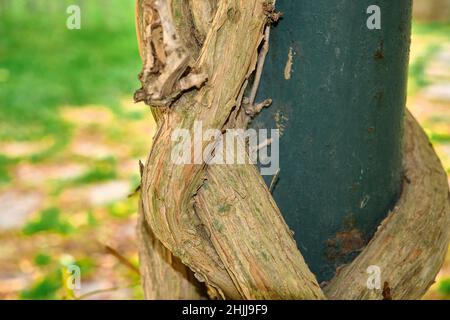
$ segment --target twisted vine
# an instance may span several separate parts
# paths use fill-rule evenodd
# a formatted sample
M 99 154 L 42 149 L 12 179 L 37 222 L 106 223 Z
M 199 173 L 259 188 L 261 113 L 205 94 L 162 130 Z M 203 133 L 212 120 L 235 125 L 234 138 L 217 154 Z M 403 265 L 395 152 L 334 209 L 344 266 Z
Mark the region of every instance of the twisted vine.
M 171 161 L 172 142 L 171 137 L 174 130 L 183 128 L 193 132 L 195 121 L 202 121 L 204 128 L 225 130 L 231 128 L 245 128 L 249 118 L 271 102 L 254 103 L 255 92 L 268 44 L 269 24 L 280 16 L 274 11 L 274 3 L 263 0 L 137 0 L 137 24 L 143 67 L 140 77 L 142 88 L 135 93 L 135 100 L 145 102 L 151 106 L 158 125 L 151 152 L 143 169 L 141 188 L 142 195 L 141 214 L 138 230 L 140 246 L 141 268 L 147 298 L 195 299 L 205 297 L 205 287 L 210 298 L 253 299 L 324 299 L 325 295 L 307 266 L 279 210 L 261 176 L 253 165 L 212 165 L 200 164 L 178 165 Z M 382 298 L 382 292 L 368 292 L 365 286 L 364 273 L 367 263 L 374 262 L 369 257 L 379 257 L 379 263 L 388 269 L 390 265 L 397 271 L 388 273 L 393 298 L 417 298 L 434 278 L 449 240 L 448 226 L 450 222 L 448 190 L 439 162 L 413 120 L 407 118 L 407 135 L 417 140 L 406 139 L 405 166 L 417 180 L 405 187 L 397 219 L 389 217 L 368 247 L 353 263 L 336 276 L 326 290 L 329 298 Z M 415 251 L 413 246 L 404 244 L 412 230 L 424 227 L 431 233 L 420 233 L 426 245 Z M 414 253 L 422 265 L 403 267 L 401 263 Z M 417 289 L 397 279 L 405 279 L 406 275 L 419 277 Z M 424 203 L 419 208 L 430 216 L 420 220 L 413 203 L 419 199 Z M 402 240 L 398 240 L 392 232 L 402 227 L 398 219 L 407 224 L 408 233 L 401 232 Z M 251 75 L 256 75 L 256 87 L 252 87 L 250 97 L 244 97 Z M 420 196 L 424 188 L 432 188 L 435 192 L 433 197 L 426 199 Z M 432 259 L 432 267 L 419 270 L 427 259 Z M 410 147 L 416 140 L 423 148 Z M 390 248 L 388 253 L 380 253 L 386 245 Z M 411 163 L 420 165 L 416 172 Z

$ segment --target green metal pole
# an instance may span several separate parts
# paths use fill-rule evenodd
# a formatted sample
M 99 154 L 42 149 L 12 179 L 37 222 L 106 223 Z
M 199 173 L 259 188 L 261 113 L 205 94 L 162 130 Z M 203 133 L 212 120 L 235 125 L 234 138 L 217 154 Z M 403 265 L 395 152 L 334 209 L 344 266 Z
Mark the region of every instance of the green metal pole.
M 273 189 L 273 194 L 308 264 L 320 281 L 330 280 L 337 267 L 352 260 L 372 237 L 378 225 L 395 203 L 401 190 L 402 179 L 401 152 L 402 130 L 405 104 L 410 37 L 411 11 L 411 0 L 278 0 L 276 9 L 284 13 L 283 19 L 273 27 L 268 54 L 258 95 L 260 100 L 273 98 L 273 105 L 261 113 L 252 123 L 253 128 L 277 128 L 281 130 L 280 149 L 280 172 Z M 369 29 L 367 21 L 374 13 L 367 9 L 374 4 L 380 8 L 380 29 Z M 265 177 L 267 184 L 274 184 L 274 177 Z

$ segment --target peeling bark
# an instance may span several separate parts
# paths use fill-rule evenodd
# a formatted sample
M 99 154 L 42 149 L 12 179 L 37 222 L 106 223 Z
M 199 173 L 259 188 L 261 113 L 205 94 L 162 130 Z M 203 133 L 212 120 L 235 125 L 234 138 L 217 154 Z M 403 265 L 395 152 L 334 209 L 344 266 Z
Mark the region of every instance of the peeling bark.
M 317 282 L 305 263 L 288 228 L 261 177 L 252 165 L 236 166 L 176 165 L 171 162 L 171 132 L 178 127 L 193 130 L 194 120 L 202 121 L 205 128 L 226 128 L 244 122 L 230 121 L 230 115 L 241 107 L 237 102 L 243 86 L 256 68 L 258 53 L 267 23 L 266 1 L 258 0 L 222 1 L 218 3 L 217 10 L 198 57 L 189 57 L 195 63 L 189 66 L 189 70 L 198 70 L 207 74 L 208 82 L 199 88 L 177 95 L 177 99 L 163 105 L 157 112 L 159 127 L 142 179 L 143 204 L 146 220 L 161 243 L 194 272 L 199 280 L 216 289 L 223 298 L 246 299 L 315 299 L 324 297 Z M 168 78 L 165 69 L 149 78 L 141 77 L 143 87 L 137 95 L 148 103 L 152 105 L 155 82 Z M 144 75 L 155 65 L 147 63 L 156 57 L 150 49 L 154 40 L 144 33 L 143 37 Z M 223 197 L 234 197 L 233 213 L 229 215 L 219 215 L 218 210 L 224 203 Z M 141 1 L 143 8 L 155 10 L 154 1 Z M 167 42 L 163 36 L 163 45 L 169 49 L 173 44 Z M 224 185 L 233 186 L 232 190 L 222 191 Z M 177 26 L 193 24 L 185 22 L 174 22 Z M 182 52 L 188 52 L 187 48 L 194 45 L 189 43 Z M 174 78 L 179 78 L 180 73 L 176 70 Z M 160 101 L 169 101 L 163 94 Z M 166 1 L 166 5 L 173 4 L 177 1 Z M 177 92 L 176 82 L 171 90 Z M 239 248 L 239 253 L 229 255 Z M 166 92 L 170 97 L 174 96 L 172 92 Z M 262 250 L 266 243 L 268 249 Z M 177 33 L 189 32 L 185 30 Z
M 269 101 L 254 105 L 258 80 L 268 47 L 268 24 L 279 16 L 265 0 L 225 0 L 193 1 L 171 0 L 138 0 L 137 12 L 143 70 L 140 76 L 142 87 L 135 95 L 136 100 L 149 104 L 158 123 L 158 130 L 142 176 L 142 215 L 138 226 L 142 275 L 147 298 L 172 299 L 184 298 L 195 299 L 204 297 L 199 289 L 199 282 L 205 283 L 210 297 L 238 299 L 322 299 L 326 297 L 306 264 L 269 190 L 253 165 L 208 165 L 204 164 L 176 165 L 171 161 L 172 131 L 181 128 L 193 131 L 195 121 L 202 121 L 203 127 L 212 129 L 245 128 L 249 118 L 262 108 L 269 105 Z M 417 297 L 431 281 L 441 260 L 442 251 L 448 242 L 448 232 L 429 222 L 436 218 L 444 226 L 448 226 L 448 198 L 443 198 L 442 174 L 430 148 L 408 119 L 409 136 L 406 145 L 407 161 L 404 166 L 410 175 L 431 189 L 421 190 L 406 186 L 405 191 L 414 193 L 399 201 L 399 211 L 422 217 L 424 212 L 430 211 L 429 217 L 414 220 L 407 217 L 397 222 L 399 214 L 391 215 L 371 243 L 350 267 L 341 272 L 326 289 L 330 298 L 368 298 L 372 297 L 364 288 L 365 263 L 368 255 L 381 258 L 377 262 L 387 268 L 392 257 L 402 248 L 404 240 L 413 243 L 404 245 L 404 255 L 398 255 L 411 262 L 404 268 L 400 263 L 392 265 L 397 271 L 386 274 L 389 281 L 389 297 Z M 414 239 L 405 237 L 414 229 L 401 230 L 402 224 L 413 221 L 428 225 L 431 236 L 422 231 L 424 245 L 414 246 Z M 381 242 L 379 234 L 386 234 L 387 221 L 402 237 L 390 234 Z M 244 96 L 251 75 L 255 75 L 256 81 L 249 97 Z M 419 190 L 430 198 L 421 205 L 415 203 Z M 417 289 L 404 281 L 413 276 L 420 284 Z M 389 255 L 378 253 L 388 246 Z M 422 264 L 413 264 L 410 255 Z M 432 259 L 432 263 L 425 265 L 425 259 Z M 415 170 L 413 164 L 423 166 Z

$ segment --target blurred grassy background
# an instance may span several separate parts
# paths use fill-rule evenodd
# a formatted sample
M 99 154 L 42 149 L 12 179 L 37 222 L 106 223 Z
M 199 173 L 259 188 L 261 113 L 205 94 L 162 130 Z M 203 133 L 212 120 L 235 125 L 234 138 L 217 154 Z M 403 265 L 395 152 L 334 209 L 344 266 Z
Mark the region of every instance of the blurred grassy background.
M 135 215 L 137 199 L 128 197 L 139 183 L 138 159 L 144 160 L 149 148 L 154 127 L 148 108 L 142 105 L 134 105 L 131 100 L 134 90 L 140 86 L 136 78 L 141 66 L 135 33 L 134 0 L 121 1 L 101 0 L 0 0 L 0 298 L 51 299 L 71 298 L 75 295 L 63 286 L 65 266 L 75 263 L 81 267 L 83 285 L 77 296 L 94 293 L 93 298 L 142 298 L 136 271 L 137 258 L 134 236 Z M 77 3 L 81 8 L 82 30 L 66 29 L 67 7 Z
M 138 159 L 144 160 L 155 128 L 147 107 L 131 103 L 132 94 L 139 84 L 136 78 L 141 66 L 136 43 L 134 25 L 134 0 L 0 0 L 0 299 L 58 299 L 81 298 L 130 299 L 143 298 L 136 267 L 138 263 L 134 237 L 137 199 L 127 197 L 139 183 Z M 423 124 L 443 161 L 446 169 L 450 171 L 450 23 L 415 23 L 412 47 L 408 106 Z M 427 298 L 450 299 L 450 262 L 449 258 Z M 74 263 L 81 267 L 82 289 L 74 292 L 66 288 L 66 267 Z M 69 4 L 78 4 L 82 9 L 82 30 L 66 29 L 66 9 Z

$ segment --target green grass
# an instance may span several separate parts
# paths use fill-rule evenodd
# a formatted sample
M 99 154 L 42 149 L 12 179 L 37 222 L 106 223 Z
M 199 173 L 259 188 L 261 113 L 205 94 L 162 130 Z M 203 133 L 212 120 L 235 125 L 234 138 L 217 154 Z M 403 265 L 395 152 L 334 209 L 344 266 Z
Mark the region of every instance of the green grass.
M 433 44 L 426 48 L 425 52 L 412 63 L 410 64 L 409 71 L 409 94 L 413 94 L 430 84 L 428 79 L 426 77 L 425 72 L 428 64 L 430 60 L 439 50 L 441 46 Z
M 48 255 L 43 253 L 39 253 L 35 256 L 34 260 L 34 264 L 37 266 L 41 267 L 48 266 L 50 263 L 51 265 L 52 260 L 51 256 Z
M 116 160 L 113 158 L 106 158 L 97 161 L 92 164 L 90 170 L 86 173 L 72 182 L 76 185 L 81 185 L 110 180 L 117 178 L 116 165 Z
M 57 293 L 61 288 L 63 284 L 62 279 L 61 270 L 56 271 L 48 274 L 36 281 L 36 283 L 29 289 L 23 291 L 20 295 L 21 299 L 28 300 L 53 300 L 58 298 Z
M 135 199 L 129 198 L 128 199 L 113 203 L 107 206 L 107 210 L 109 215 L 114 218 L 123 219 L 129 218 L 130 216 L 136 212 L 135 203 L 136 203 Z
M 73 179 L 50 181 L 51 189 L 50 194 L 55 197 L 59 196 L 63 191 L 70 187 L 83 186 L 96 183 L 103 182 L 116 179 L 119 176 L 117 170 L 117 162 L 115 158 L 111 157 L 107 157 L 102 159 L 94 160 L 89 163 L 89 170 L 85 173 L 78 177 Z
M 441 143 L 439 144 L 446 143 L 450 143 L 450 134 L 445 133 L 441 133 L 431 132 L 429 135 L 430 140 L 434 143 Z
M 445 38 L 450 39 L 450 24 L 445 22 L 429 22 L 425 23 L 413 23 L 413 33 L 418 35 L 433 36 L 439 36 Z
M 0 155 L 0 185 L 5 184 L 9 182 L 11 178 L 8 172 L 8 168 L 13 162 L 12 160 L 4 156 Z
M 45 232 L 51 232 L 63 235 L 69 234 L 75 231 L 75 229 L 70 222 L 61 218 L 61 211 L 57 208 L 50 208 L 41 212 L 38 218 L 34 220 L 27 223 L 23 229 L 24 235 L 30 236 L 38 233 Z
M 49 137 L 55 141 L 54 145 L 41 154 L 35 155 L 29 160 L 40 161 L 58 152 L 70 141 L 71 127 L 59 117 L 58 109 L 65 105 L 81 106 L 89 104 L 100 104 L 108 106 L 116 113 L 121 113 L 119 99 L 131 95 L 138 86 L 136 77 L 140 68 L 140 61 L 136 42 L 134 22 L 134 0 L 118 1 L 92 0 L 88 1 L 64 0 L 13 0 L 0 14 L 0 141 L 31 141 Z M 68 5 L 81 3 L 81 30 L 67 30 L 66 25 L 66 9 Z M 0 158 L 0 180 L 8 179 L 4 169 L 8 161 Z
M 439 283 L 438 288 L 438 292 L 442 295 L 446 296 L 450 296 L 450 278 L 446 278 L 448 279 L 441 280 Z
M 434 23 L 413 23 L 413 29 L 412 27 L 413 36 L 418 37 L 426 37 L 430 40 L 423 53 L 414 60 L 416 61 L 411 61 L 409 69 L 409 94 L 412 95 L 416 93 L 421 89 L 430 84 L 430 80 L 426 78 L 425 72 L 428 64 L 436 53 L 440 50 L 442 43 L 450 41 L 450 24 L 436 22 Z

